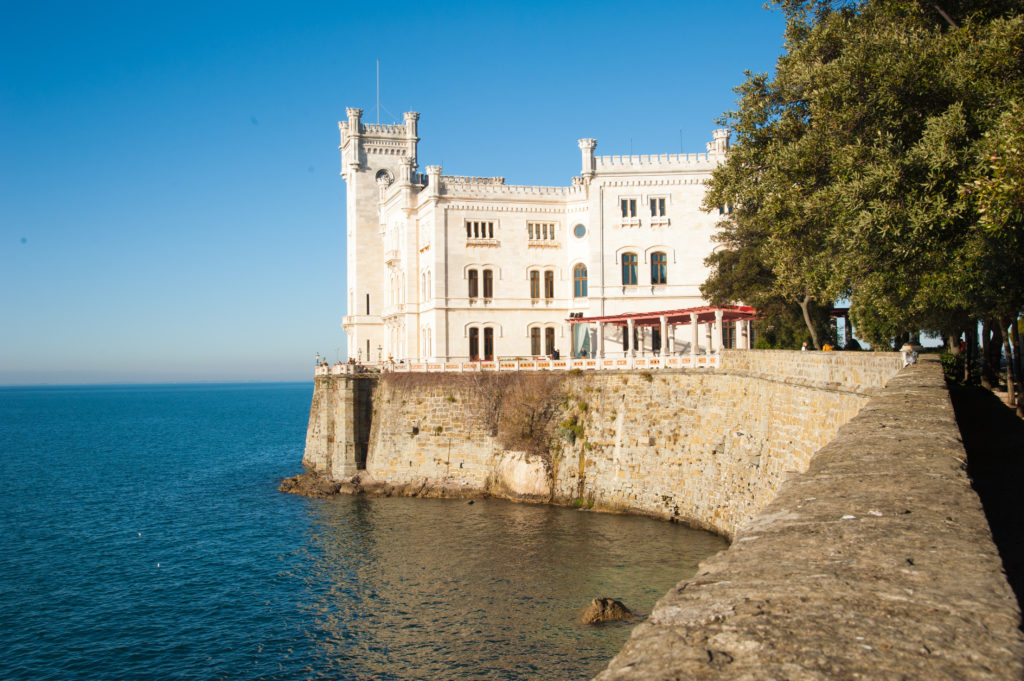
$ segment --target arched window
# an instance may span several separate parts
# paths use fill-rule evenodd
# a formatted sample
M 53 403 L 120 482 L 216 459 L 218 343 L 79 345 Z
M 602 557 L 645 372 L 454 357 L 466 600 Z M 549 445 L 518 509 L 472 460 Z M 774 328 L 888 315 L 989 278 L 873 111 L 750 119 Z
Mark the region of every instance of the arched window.
M 544 272 L 544 280 L 545 298 L 550 299 L 554 298 L 554 273 L 551 269 Z
M 534 270 L 529 273 L 530 287 L 530 297 L 535 300 L 540 298 L 540 274 L 538 270 Z
M 573 270 L 573 279 L 574 283 L 573 292 L 575 298 L 583 298 L 587 297 L 587 269 L 585 265 L 581 263 L 575 266 Z
M 665 252 L 654 252 L 651 256 L 651 284 L 667 284 L 667 257 Z
M 468 271 L 468 297 L 471 299 L 478 297 L 478 272 L 475 268 Z
M 483 298 L 489 299 L 493 297 L 493 273 L 491 269 L 483 269 Z
M 637 285 L 637 254 L 632 252 L 622 253 L 622 285 Z
M 471 361 L 475 361 L 479 359 L 479 327 L 470 327 L 469 332 L 469 357 Z
M 535 327 L 530 330 L 531 350 L 531 355 L 537 356 L 541 354 L 541 330 L 539 327 Z

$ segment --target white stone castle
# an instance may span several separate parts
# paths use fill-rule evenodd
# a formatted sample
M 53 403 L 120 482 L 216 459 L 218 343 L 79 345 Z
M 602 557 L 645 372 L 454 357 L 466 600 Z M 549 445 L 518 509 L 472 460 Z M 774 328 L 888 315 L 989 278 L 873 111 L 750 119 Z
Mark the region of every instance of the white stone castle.
M 628 328 L 606 324 L 570 324 L 567 319 L 698 307 L 706 304 L 698 291 L 708 272 L 702 262 L 712 249 L 711 236 L 721 211 L 703 212 L 704 183 L 728 151 L 729 131 L 716 129 L 705 153 L 619 156 L 595 156 L 596 139 L 581 139 L 582 170 L 568 187 L 506 185 L 502 177 L 443 176 L 441 166 L 427 166 L 425 174 L 418 172 L 418 113 L 404 113 L 404 125 L 363 124 L 361 109 L 348 108 L 346 121 L 339 122 L 342 174 L 347 186 L 347 313 L 342 322 L 348 337 L 348 357 L 362 361 L 457 362 L 559 354 L 563 357 L 691 353 L 717 349 L 692 347 L 698 336 L 672 326 Z M 736 328 L 719 326 L 713 344 L 735 345 Z

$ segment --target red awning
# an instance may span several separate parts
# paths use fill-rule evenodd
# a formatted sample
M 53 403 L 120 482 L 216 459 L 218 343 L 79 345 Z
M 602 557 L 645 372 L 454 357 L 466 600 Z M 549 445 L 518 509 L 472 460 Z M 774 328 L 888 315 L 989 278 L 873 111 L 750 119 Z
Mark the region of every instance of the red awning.
M 628 321 L 632 320 L 635 326 L 660 326 L 662 317 L 666 317 L 666 323 L 674 325 L 688 324 L 692 322 L 691 314 L 696 314 L 696 323 L 711 323 L 715 321 L 717 311 L 721 311 L 723 322 L 731 322 L 743 320 L 751 320 L 759 318 L 757 311 L 752 307 L 742 306 L 704 306 L 690 308 L 660 311 L 629 313 L 591 317 L 573 317 L 565 320 L 572 324 L 581 324 L 602 323 L 623 326 L 628 325 Z

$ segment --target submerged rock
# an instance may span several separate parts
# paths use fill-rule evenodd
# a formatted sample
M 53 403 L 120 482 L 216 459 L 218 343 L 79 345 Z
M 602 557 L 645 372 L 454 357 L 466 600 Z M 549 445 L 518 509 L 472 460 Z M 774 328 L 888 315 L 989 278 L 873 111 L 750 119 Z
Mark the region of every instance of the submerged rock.
M 628 619 L 633 617 L 633 613 L 621 602 L 617 600 L 609 598 L 595 598 L 583 614 L 582 618 L 582 622 L 586 624 L 594 624 L 624 619 Z

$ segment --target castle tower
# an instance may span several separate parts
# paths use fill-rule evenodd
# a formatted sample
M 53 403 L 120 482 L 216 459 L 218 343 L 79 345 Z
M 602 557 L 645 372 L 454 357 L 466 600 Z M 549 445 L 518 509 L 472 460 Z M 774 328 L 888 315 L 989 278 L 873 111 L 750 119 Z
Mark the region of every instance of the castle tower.
M 407 184 L 412 183 L 417 167 L 417 129 L 418 113 L 409 112 L 404 115 L 404 125 L 366 124 L 361 121 L 362 109 L 347 108 L 347 121 L 339 121 L 341 161 L 341 174 L 346 183 L 347 261 L 347 310 L 342 325 L 348 336 L 348 357 L 374 361 L 378 359 L 378 348 L 388 345 L 381 315 L 386 299 L 386 276 L 381 255 L 384 249 L 379 209 L 381 190 L 396 182 Z

